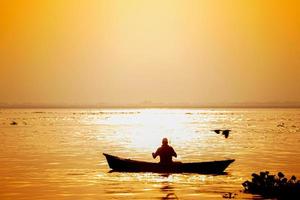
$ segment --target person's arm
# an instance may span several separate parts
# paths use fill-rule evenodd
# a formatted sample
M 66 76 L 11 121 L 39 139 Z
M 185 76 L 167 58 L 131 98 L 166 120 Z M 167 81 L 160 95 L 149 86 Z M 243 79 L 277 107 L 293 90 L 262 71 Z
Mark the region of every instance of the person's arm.
M 160 148 L 158 148 L 155 153 L 152 153 L 153 158 L 155 159 L 159 154 Z
M 172 152 L 173 150 L 172 156 L 176 157 L 177 159 L 177 154 L 173 148 L 172 146 Z

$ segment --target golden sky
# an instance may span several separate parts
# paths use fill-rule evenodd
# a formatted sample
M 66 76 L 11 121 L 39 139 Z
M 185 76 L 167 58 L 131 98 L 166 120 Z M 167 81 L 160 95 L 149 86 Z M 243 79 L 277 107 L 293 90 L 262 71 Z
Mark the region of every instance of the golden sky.
M 40 105 L 95 105 L 102 103 L 117 105 L 136 104 L 146 101 L 173 105 L 183 103 L 195 105 L 222 105 L 230 103 L 267 102 L 300 102 L 300 1 L 294 0 L 120 0 L 2 0 L 0 6 L 0 104 L 19 104 L 28 103 Z

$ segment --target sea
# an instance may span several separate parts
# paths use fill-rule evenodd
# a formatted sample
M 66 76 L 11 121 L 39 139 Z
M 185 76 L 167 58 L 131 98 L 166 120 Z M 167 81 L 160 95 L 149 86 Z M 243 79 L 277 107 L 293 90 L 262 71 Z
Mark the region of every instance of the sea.
M 180 199 L 184 200 L 205 199 L 221 200 L 230 193 L 237 199 L 264 199 L 260 196 L 244 193 L 242 183 L 247 180 L 251 180 L 251 174 L 263 171 L 269 171 L 271 175 L 282 171 L 288 178 L 294 175 L 300 179 L 300 109 L 173 109 L 159 109 L 0 109 L 0 200 L 65 199 L 81 199 L 86 200 L 113 199 L 117 200 L 140 199 Z M 158 162 L 158 158 L 153 159 L 151 154 L 161 145 L 161 141 L 163 137 L 168 137 L 170 145 L 174 148 L 179 156 L 173 160 L 184 162 L 195 162 L 231 159 L 236 159 L 221 175 L 208 175 L 188 173 L 176 174 L 142 173 L 129 173 L 111 172 L 103 153 L 111 154 L 116 156 L 144 161 Z M 228 138 L 214 132 L 215 129 L 231 129 Z

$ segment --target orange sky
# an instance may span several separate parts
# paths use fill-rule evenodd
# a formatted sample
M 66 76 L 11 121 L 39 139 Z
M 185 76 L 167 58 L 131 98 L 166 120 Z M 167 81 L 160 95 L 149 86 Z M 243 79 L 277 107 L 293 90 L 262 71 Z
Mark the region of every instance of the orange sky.
M 174 105 L 184 103 L 195 105 L 225 105 L 229 103 L 268 102 L 300 102 L 300 9 L 300 1 L 295 0 L 172 0 L 44 0 L 5 0 L 0 2 L 0 104 L 19 104 L 28 103 L 39 105 L 96 105 L 103 103 L 115 105 L 138 104 L 145 101 Z

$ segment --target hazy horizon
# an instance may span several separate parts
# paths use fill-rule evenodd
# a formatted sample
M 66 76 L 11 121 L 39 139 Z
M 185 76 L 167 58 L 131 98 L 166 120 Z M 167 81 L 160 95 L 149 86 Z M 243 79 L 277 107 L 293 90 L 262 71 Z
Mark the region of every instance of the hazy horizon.
M 143 106 L 214 106 L 219 107 L 237 104 L 244 107 L 258 105 L 267 107 L 278 106 L 287 107 L 300 106 L 300 31 L 300 2 L 296 0 L 283 1 L 279 0 L 246 0 L 242 1 L 194 0 L 185 1 L 175 0 L 158 1 L 136 0 L 120 1 L 92 0 L 86 1 L 46 0 L 12 1 L 0 2 L 0 22 L 1 26 L 0 41 L 0 107 L 37 106 L 41 105 L 72 106 L 81 106 L 86 107 L 103 105 L 120 107 L 128 105 Z
M 89 104 L 91 105 L 83 104 L 37 104 L 33 103 L 21 104 L 0 104 L 0 109 L 3 108 L 31 108 L 35 109 L 35 108 L 39 109 L 48 108 L 53 109 L 58 108 L 66 108 L 70 109 L 75 108 L 73 109 L 82 108 L 100 109 L 111 108 L 118 108 L 122 109 L 131 108 L 135 109 L 136 108 L 201 108 L 205 109 L 224 108 L 300 108 L 300 103 L 296 102 L 276 102 L 278 103 L 270 102 L 266 102 L 244 103 L 246 102 L 240 103 L 214 104 L 197 104 L 179 103 L 175 104 L 163 103 L 148 102 L 148 103 L 141 102 L 136 104 L 111 104 L 107 103 Z

